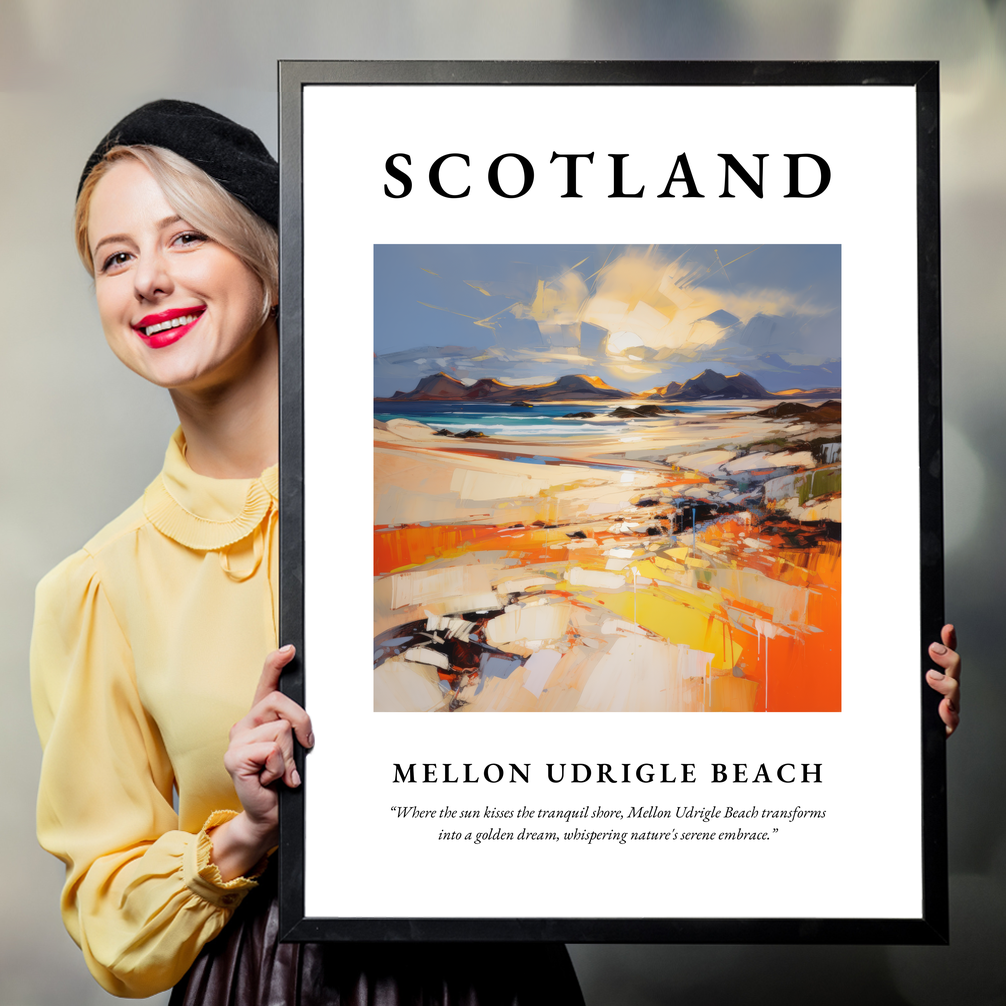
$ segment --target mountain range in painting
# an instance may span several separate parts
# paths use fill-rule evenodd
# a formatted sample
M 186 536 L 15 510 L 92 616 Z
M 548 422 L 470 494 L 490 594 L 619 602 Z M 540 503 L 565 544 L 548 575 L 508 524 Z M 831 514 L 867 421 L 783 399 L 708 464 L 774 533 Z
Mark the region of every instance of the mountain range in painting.
M 406 393 L 399 391 L 387 399 L 377 398 L 376 401 L 485 401 L 508 402 L 521 400 L 558 401 L 602 400 L 632 398 L 632 394 L 611 387 L 599 378 L 582 375 L 566 375 L 555 381 L 528 386 L 512 386 L 490 378 L 483 378 L 469 385 L 441 372 L 420 379 L 413 391 Z
M 762 399 L 811 395 L 817 397 L 838 393 L 839 389 L 832 387 L 806 390 L 790 389 L 784 392 L 769 392 L 756 378 L 741 372 L 729 376 L 709 368 L 682 383 L 675 382 L 643 392 L 628 392 L 612 387 L 599 378 L 581 374 L 565 375 L 552 382 L 530 385 L 508 385 L 489 377 L 467 384 L 441 372 L 422 378 L 411 392 L 396 391 L 391 397 L 374 399 L 379 402 L 455 401 L 460 402 L 553 402 L 630 399 L 651 399 L 675 401 Z

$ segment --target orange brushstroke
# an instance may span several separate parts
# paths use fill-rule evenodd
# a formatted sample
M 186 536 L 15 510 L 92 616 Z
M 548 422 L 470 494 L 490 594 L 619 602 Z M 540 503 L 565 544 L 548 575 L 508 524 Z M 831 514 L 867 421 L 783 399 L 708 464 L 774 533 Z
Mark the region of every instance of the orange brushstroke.
M 374 545 L 374 575 L 379 576 L 408 569 L 434 559 L 452 558 L 469 551 L 501 550 L 525 564 L 540 562 L 561 562 L 569 559 L 567 548 L 551 548 L 555 545 L 564 545 L 568 539 L 561 530 L 535 527 L 511 527 L 494 525 L 452 524 L 448 525 L 433 525 L 375 526 Z
M 745 678 L 759 682 L 755 711 L 841 711 L 841 566 L 839 543 L 827 543 L 818 550 L 780 552 L 775 558 L 777 567 L 770 573 L 779 579 L 808 584 L 812 588 L 807 611 L 809 624 L 822 631 L 770 638 L 761 637 L 759 654 L 753 654 L 755 665 L 744 667 Z
M 501 529 L 492 525 L 457 524 L 428 526 L 412 525 L 397 527 L 375 527 L 374 542 L 374 575 L 379 576 L 409 568 L 434 559 L 453 557 L 472 548 L 506 547 L 499 545 L 497 539 Z

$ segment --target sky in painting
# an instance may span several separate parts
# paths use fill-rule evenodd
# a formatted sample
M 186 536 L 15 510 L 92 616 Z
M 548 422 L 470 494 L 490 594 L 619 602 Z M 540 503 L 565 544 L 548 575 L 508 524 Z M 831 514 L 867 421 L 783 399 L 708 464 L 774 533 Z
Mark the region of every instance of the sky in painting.
M 422 377 L 441 371 L 468 384 L 486 376 L 514 385 L 548 382 L 569 373 L 596 376 L 623 390 L 640 392 L 693 377 L 708 367 L 723 373 L 747 372 L 770 390 L 841 386 L 840 245 L 693 246 L 497 245 L 376 245 L 375 250 L 375 396 L 411 391 Z

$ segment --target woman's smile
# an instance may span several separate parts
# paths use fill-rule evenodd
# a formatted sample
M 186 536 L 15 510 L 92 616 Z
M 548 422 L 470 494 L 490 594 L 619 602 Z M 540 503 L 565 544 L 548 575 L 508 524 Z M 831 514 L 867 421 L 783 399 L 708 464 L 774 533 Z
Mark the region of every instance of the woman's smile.
M 186 335 L 194 326 L 206 309 L 204 305 L 191 307 L 171 309 L 155 314 L 147 315 L 133 325 L 134 331 L 152 348 L 156 349 L 175 343 Z

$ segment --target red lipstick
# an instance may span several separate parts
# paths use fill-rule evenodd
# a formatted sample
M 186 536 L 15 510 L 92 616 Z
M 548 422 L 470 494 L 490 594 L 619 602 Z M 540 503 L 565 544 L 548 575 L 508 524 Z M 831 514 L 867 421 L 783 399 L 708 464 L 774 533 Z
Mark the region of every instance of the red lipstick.
M 195 306 L 191 307 L 171 309 L 161 312 L 145 316 L 132 326 L 135 333 L 151 348 L 161 348 L 178 341 L 192 329 L 205 310 L 205 306 Z M 182 319 L 189 319 L 180 323 Z

